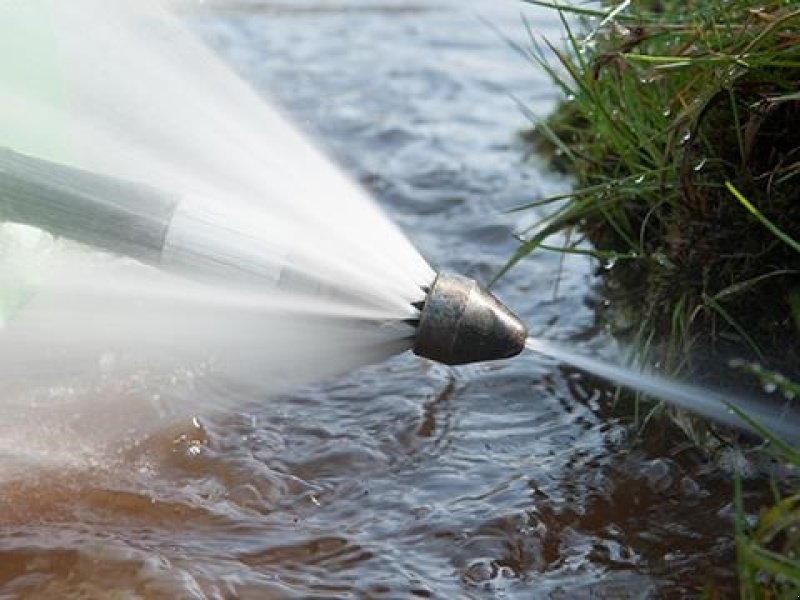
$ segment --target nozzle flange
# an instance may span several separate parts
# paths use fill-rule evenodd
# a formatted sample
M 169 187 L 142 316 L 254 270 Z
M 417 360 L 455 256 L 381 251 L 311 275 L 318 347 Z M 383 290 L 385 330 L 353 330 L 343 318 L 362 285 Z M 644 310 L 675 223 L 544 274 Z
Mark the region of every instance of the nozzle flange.
M 428 293 L 422 308 L 413 351 L 417 355 L 450 365 L 455 365 L 508 358 L 519 354 L 524 347 L 527 336 L 527 329 L 520 319 L 509 310 L 490 292 L 473 280 L 456 274 L 439 272 Z

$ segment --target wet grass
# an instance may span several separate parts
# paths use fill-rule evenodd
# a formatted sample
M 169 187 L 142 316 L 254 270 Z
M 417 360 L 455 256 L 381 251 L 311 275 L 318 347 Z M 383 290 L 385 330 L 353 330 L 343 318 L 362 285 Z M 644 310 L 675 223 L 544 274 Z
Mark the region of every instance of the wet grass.
M 769 482 L 774 503 L 759 507 L 755 515 L 748 511 L 745 500 L 742 477 L 737 473 L 734 478 L 734 522 L 740 594 L 740 598 L 800 598 L 800 491 L 797 484 L 797 473 L 800 468 L 800 450 L 788 444 L 740 413 L 741 417 L 750 423 L 758 431 L 766 442 L 765 451 L 771 454 L 776 468 Z M 756 363 L 742 366 L 765 384 L 787 396 L 794 399 L 800 391 L 800 386 L 777 373 L 765 369 Z
M 565 35 L 561 43 L 539 38 L 530 29 L 530 44 L 517 47 L 537 68 L 545 69 L 563 93 L 563 100 L 554 113 L 543 120 L 532 115 L 533 127 L 525 136 L 557 168 L 573 175 L 576 184 L 572 193 L 536 200 L 518 210 L 536 210 L 547 215 L 520 236 L 520 246 L 502 273 L 534 251 L 587 253 L 597 258 L 614 311 L 626 315 L 616 333 L 631 340 L 642 362 L 659 362 L 668 373 L 715 373 L 717 378 L 729 377 L 725 359 L 735 354 L 759 365 L 744 369 L 791 398 L 798 393 L 797 386 L 770 369 L 798 375 L 800 362 L 800 5 L 794 0 L 636 0 L 606 5 L 527 0 L 531 4 L 549 7 L 561 14 Z M 761 431 L 783 480 L 773 479 L 774 504 L 750 519 L 741 480 L 735 480 L 736 534 L 742 597 L 796 597 L 800 589 L 800 496 L 796 482 L 786 475 L 800 469 L 800 452 Z M 567 242 L 551 243 L 554 235 Z
M 505 269 L 537 249 L 548 248 L 546 240 L 556 233 L 571 231 L 571 242 L 564 250 L 589 252 L 610 267 L 614 299 L 630 308 L 642 324 L 638 342 L 642 347 L 653 333 L 668 342 L 661 358 L 672 367 L 680 366 L 695 345 L 706 351 L 730 344 L 746 347 L 750 357 L 795 367 L 800 363 L 800 346 L 797 322 L 800 269 L 797 241 L 800 237 L 800 126 L 800 54 L 800 7 L 790 1 L 716 0 L 624 2 L 611 12 L 532 1 L 561 11 L 566 37 L 564 46 L 532 36 L 530 46 L 518 48 L 539 68 L 545 68 L 564 93 L 564 101 L 552 117 L 536 120 L 528 138 L 560 168 L 575 175 L 577 186 L 570 195 L 537 200 L 519 209 L 550 208 L 546 218 L 522 234 L 520 247 Z

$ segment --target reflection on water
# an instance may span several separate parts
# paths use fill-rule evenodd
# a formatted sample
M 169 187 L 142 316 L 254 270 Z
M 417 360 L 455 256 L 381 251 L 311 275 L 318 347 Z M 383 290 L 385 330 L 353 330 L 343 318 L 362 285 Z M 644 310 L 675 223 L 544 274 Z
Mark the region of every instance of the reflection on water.
M 508 362 L 450 370 L 407 356 L 282 398 L 268 398 L 256 387 L 236 381 L 207 381 L 192 388 L 191 393 L 241 399 L 241 413 L 199 418 L 156 433 L 88 470 L 22 473 L 0 485 L 0 596 L 12 598 L 605 598 L 695 595 L 711 581 L 731 590 L 732 530 L 729 482 L 706 469 L 692 451 L 651 450 L 629 437 L 628 429 L 602 412 L 608 398 L 591 380 L 529 354 Z M 561 188 L 564 183 L 522 162 L 512 133 L 523 124 L 510 93 L 547 110 L 550 92 L 543 75 L 514 55 L 474 13 L 477 6 L 488 20 L 517 35 L 519 6 L 492 2 L 394 2 L 378 11 L 379 3 L 265 2 L 215 2 L 187 18 L 257 86 L 278 96 L 371 189 L 433 263 L 486 280 L 516 246 L 510 232 L 523 224 L 502 210 Z M 583 303 L 591 282 L 588 266 L 577 257 L 564 264 L 557 298 L 553 294 L 560 259 L 542 254 L 524 264 L 498 291 L 541 335 L 603 339 L 591 333 L 592 313 Z M 542 29 L 558 30 L 553 15 L 530 15 Z

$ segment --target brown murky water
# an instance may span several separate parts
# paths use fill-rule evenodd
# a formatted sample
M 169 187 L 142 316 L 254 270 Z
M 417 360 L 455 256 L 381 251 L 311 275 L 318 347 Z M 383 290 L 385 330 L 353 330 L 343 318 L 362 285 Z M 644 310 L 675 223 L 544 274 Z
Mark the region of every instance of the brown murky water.
M 712 583 L 732 591 L 731 484 L 690 451 L 674 444 L 644 443 L 608 412 L 609 394 L 586 377 L 536 357 L 451 370 L 403 355 L 387 363 L 281 398 L 268 398 L 251 383 L 199 380 L 180 389 L 182 394 L 240 399 L 241 412 L 210 415 L 156 430 L 136 445 L 113 451 L 92 469 L 22 473 L 0 484 L 0 598 L 593 598 L 692 597 Z M 432 262 L 486 280 L 516 246 L 510 234 L 526 217 L 505 215 L 504 209 L 564 187 L 564 183 L 523 160 L 513 135 L 524 123 L 511 96 L 517 96 L 539 112 L 547 110 L 554 93 L 544 77 L 514 54 L 474 12 L 513 35 L 523 35 L 517 5 L 490 1 L 294 2 L 247 1 L 215 3 L 185 15 L 255 85 L 281 99 L 373 192 Z M 593 294 L 590 265 L 543 254 L 526 262 L 499 286 L 499 292 L 539 333 L 596 349 L 606 346 L 585 299 Z M 554 16 L 528 11 L 535 26 L 558 36 Z

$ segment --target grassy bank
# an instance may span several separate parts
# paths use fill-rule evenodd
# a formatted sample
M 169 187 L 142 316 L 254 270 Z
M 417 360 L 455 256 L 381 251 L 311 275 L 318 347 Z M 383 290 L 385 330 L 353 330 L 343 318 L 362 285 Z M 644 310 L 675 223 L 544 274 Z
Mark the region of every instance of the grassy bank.
M 572 8 L 565 18 L 567 48 L 536 40 L 524 50 L 536 64 L 548 69 L 566 97 L 555 114 L 535 126 L 531 138 L 560 168 L 576 175 L 576 190 L 565 203 L 560 197 L 540 200 L 532 204 L 554 208 L 526 237 L 512 263 L 546 243 L 552 233 L 572 229 L 575 250 L 587 238 L 601 261 L 615 264 L 611 271 L 618 301 L 627 302 L 642 324 L 637 336 L 642 347 L 655 338 L 670 340 L 664 352 L 668 364 L 678 367 L 692 345 L 717 349 L 729 341 L 745 347 L 751 358 L 792 366 L 800 365 L 800 201 L 800 122 L 800 8 L 795 1 L 646 0 L 614 13 Z M 576 14 L 588 22 L 576 25 Z
M 628 329 L 616 331 L 635 344 L 643 361 L 659 361 L 670 372 L 722 373 L 727 369 L 724 357 L 739 356 L 760 365 L 752 375 L 792 396 L 800 389 L 769 370 L 800 374 L 800 4 L 794 0 L 644 0 L 609 4 L 603 11 L 594 4 L 527 1 L 561 12 L 565 33 L 564 45 L 531 36 L 530 47 L 519 47 L 537 67 L 546 69 L 563 92 L 563 100 L 552 116 L 536 122 L 528 138 L 558 168 L 573 175 L 577 184 L 570 195 L 539 199 L 522 209 L 544 210 L 547 216 L 526 232 L 507 269 L 533 251 L 588 252 L 598 258 L 614 311 L 625 313 Z M 775 479 L 773 507 L 763 508 L 756 523 L 745 519 L 746 507 L 738 504 L 736 532 L 742 597 L 796 597 L 800 589 L 800 489 Z M 769 447 L 778 465 L 800 467 L 799 452 L 773 439 Z M 570 243 L 553 246 L 552 235 L 565 233 Z

